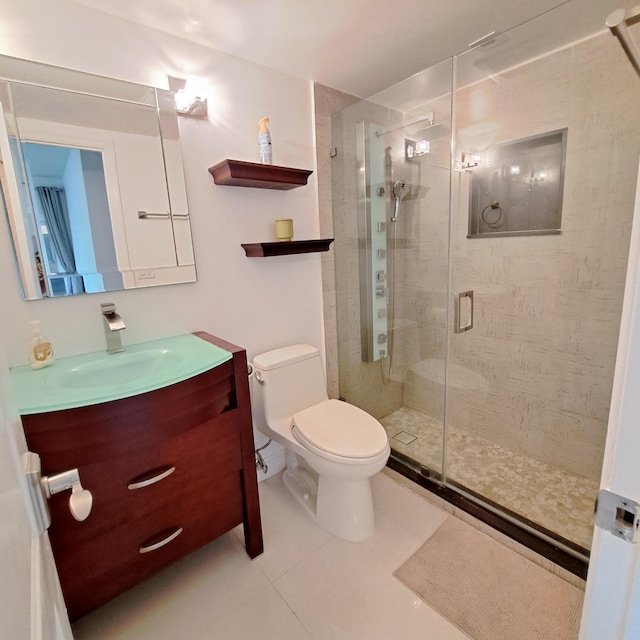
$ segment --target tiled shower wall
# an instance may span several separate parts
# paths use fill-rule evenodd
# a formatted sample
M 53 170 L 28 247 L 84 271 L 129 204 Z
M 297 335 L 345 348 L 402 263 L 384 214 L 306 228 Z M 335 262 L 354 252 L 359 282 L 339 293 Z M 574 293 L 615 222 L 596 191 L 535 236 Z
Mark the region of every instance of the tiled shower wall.
M 416 138 L 415 130 L 420 128 L 392 130 L 404 119 L 413 120 L 412 114 L 395 113 L 373 101 L 350 102 L 344 95 L 326 87 L 316 86 L 316 126 L 319 140 L 326 137 L 323 106 L 341 101 L 347 109 L 332 117 L 332 143 L 335 155 L 330 164 L 332 183 L 329 187 L 320 179 L 321 202 L 333 195 L 333 219 L 331 228 L 335 237 L 333 264 L 324 270 L 325 286 L 325 315 L 335 308 L 339 332 L 335 354 L 339 356 L 340 394 L 377 417 L 385 416 L 412 400 L 409 385 L 405 385 L 405 371 L 410 365 L 430 357 L 444 363 L 446 349 L 449 213 L 449 191 L 451 96 L 448 92 L 431 101 L 420 100 L 420 113 L 431 111 L 438 126 L 432 136 L 430 154 L 410 160 L 405 159 L 404 146 L 405 138 Z M 392 223 L 387 224 L 387 236 L 390 301 L 396 294 L 395 317 L 390 324 L 389 336 L 393 343 L 392 371 L 389 377 L 389 360 L 363 363 L 361 353 L 359 260 L 357 190 L 358 172 L 355 146 L 356 126 L 361 121 L 376 123 L 384 130 L 393 129 L 383 137 L 388 155 L 388 187 L 386 196 L 389 218 L 393 209 L 392 183 L 399 179 L 406 179 L 410 186 L 408 196 L 402 201 L 396 235 Z M 442 418 L 444 398 L 441 385 L 434 392 L 430 408 L 439 403 L 438 416 Z M 326 327 L 328 344 L 336 328 L 330 323 Z M 331 209 L 321 207 L 321 217 L 331 217 Z M 448 61 L 441 65 L 447 75 L 450 65 Z M 397 272 L 393 283 L 394 250 Z
M 409 193 L 402 202 L 396 234 L 392 224 L 387 222 L 387 262 L 390 296 L 396 295 L 395 316 L 390 324 L 389 340 L 393 340 L 393 356 L 391 373 L 389 360 L 363 362 L 361 341 L 359 253 L 357 184 L 360 179 L 356 154 L 356 126 L 361 121 L 379 124 L 381 130 L 394 129 L 401 121 L 402 115 L 372 102 L 362 101 L 333 116 L 331 135 L 334 156 L 331 160 L 334 247 L 333 254 L 335 270 L 325 269 L 325 308 L 335 308 L 339 337 L 337 348 L 339 367 L 340 393 L 349 401 L 378 417 L 388 414 L 404 405 L 404 370 L 410 364 L 436 350 L 444 357 L 445 341 L 449 198 L 449 147 L 450 95 L 432 106 L 445 126 L 440 128 L 441 138 L 433 141 L 430 155 L 405 161 L 404 145 L 406 132 L 401 129 L 384 135 L 384 142 L 387 152 L 387 171 L 389 180 L 385 197 L 390 218 L 393 207 L 392 182 L 402 178 L 410 183 Z M 435 301 L 440 307 L 439 340 L 424 339 L 424 328 L 436 329 L 431 319 L 422 312 Z M 318 106 L 327 103 L 333 94 L 334 105 L 340 94 L 328 88 L 316 86 L 316 120 L 323 123 L 318 113 Z M 321 202 L 326 188 L 320 180 Z M 321 208 L 321 216 L 331 215 L 329 210 Z M 397 270 L 393 287 L 393 263 Z M 333 327 L 327 326 L 327 336 L 333 332 Z M 324 137 L 324 131 L 319 131 L 318 137 Z
M 389 136 L 395 159 L 394 178 L 404 169 L 413 188 L 403 207 L 398 229 L 398 274 L 402 291 L 396 303 L 395 359 L 391 385 L 384 385 L 380 362 L 362 363 L 360 347 L 360 314 L 354 126 L 359 119 L 374 122 L 381 116 L 380 106 L 365 102 L 331 119 L 337 156 L 331 160 L 333 187 L 334 272 L 325 269 L 325 307 L 336 313 L 327 326 L 328 339 L 338 325 L 341 339 L 327 353 L 329 371 L 339 371 L 341 395 L 380 418 L 405 404 L 441 419 L 444 399 L 441 368 L 449 341 L 451 358 L 447 404 L 449 425 L 579 475 L 595 478 L 599 475 L 612 384 L 640 142 L 640 86 L 616 40 L 606 33 L 462 90 L 456 93 L 456 124 L 458 151 L 475 142 L 469 132 L 489 131 L 495 144 L 565 127 L 569 128 L 561 235 L 467 239 L 469 173 L 454 173 L 451 230 L 451 290 L 475 290 L 475 329 L 455 336 L 447 331 L 448 295 L 449 186 L 447 137 L 432 142 L 432 153 L 403 168 L 397 150 L 401 133 Z M 336 107 L 337 91 L 316 86 L 317 127 L 328 126 L 323 104 L 329 109 Z M 438 123 L 449 118 L 450 95 L 428 105 Z M 321 203 L 327 191 L 326 176 L 319 176 Z M 329 224 L 330 208 L 321 206 L 322 224 Z M 344 106 L 353 98 L 342 96 Z
M 380 106 L 361 101 L 355 107 L 331 117 L 331 140 L 336 153 L 331 162 L 334 243 L 335 283 L 337 304 L 338 350 L 340 393 L 350 402 L 368 411 L 376 417 L 381 417 L 402 406 L 402 380 L 396 380 L 387 385 L 383 381 L 382 362 L 362 362 L 360 324 L 359 252 L 357 182 L 359 178 L 356 154 L 356 126 L 359 121 L 377 122 L 381 116 Z
M 314 87 L 314 107 L 316 142 L 316 166 L 318 182 L 320 230 L 321 238 L 334 238 L 334 230 L 332 196 L 332 168 L 331 115 L 359 101 L 356 97 L 316 83 Z M 338 353 L 338 330 L 336 313 L 336 281 L 335 246 L 327 253 L 322 253 L 323 311 L 324 315 L 327 383 L 329 398 L 339 398 Z

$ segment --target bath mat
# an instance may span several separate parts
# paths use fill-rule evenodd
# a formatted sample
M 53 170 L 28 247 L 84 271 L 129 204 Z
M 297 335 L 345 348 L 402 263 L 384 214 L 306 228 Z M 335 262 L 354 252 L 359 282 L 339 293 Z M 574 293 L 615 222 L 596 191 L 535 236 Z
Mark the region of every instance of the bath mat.
M 578 636 L 583 596 L 581 590 L 510 550 L 487 535 L 454 517 L 449 517 L 429 540 L 395 572 L 395 576 L 440 613 L 476 640 L 576 640 Z

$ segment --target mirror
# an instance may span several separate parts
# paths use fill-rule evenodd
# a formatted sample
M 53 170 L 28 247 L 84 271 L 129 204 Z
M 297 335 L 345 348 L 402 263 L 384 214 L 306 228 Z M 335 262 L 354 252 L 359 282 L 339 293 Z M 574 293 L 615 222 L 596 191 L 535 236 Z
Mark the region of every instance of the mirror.
M 0 101 L 4 117 L 0 127 L 0 181 L 2 201 L 9 221 L 24 298 L 27 300 L 196 281 L 196 274 L 176 114 L 171 92 L 12 58 L 0 56 Z
M 562 209 L 567 128 L 496 145 L 478 157 L 477 164 L 470 169 L 471 176 L 469 219 L 469 237 L 482 237 L 560 233 Z

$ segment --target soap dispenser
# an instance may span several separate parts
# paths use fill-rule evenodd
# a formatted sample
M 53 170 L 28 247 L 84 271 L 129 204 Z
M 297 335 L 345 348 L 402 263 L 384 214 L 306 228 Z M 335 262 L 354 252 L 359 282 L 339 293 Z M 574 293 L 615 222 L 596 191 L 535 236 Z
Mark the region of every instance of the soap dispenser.
M 52 365 L 54 361 L 52 344 L 41 333 L 39 321 L 31 321 L 32 337 L 29 344 L 29 361 L 32 369 L 38 369 Z

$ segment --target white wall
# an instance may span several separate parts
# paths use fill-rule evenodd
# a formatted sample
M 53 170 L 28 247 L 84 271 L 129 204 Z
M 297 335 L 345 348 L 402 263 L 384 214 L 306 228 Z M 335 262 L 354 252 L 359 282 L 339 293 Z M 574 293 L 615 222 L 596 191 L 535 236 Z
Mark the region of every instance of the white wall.
M 246 258 L 240 243 L 275 240 L 272 223 L 278 218 L 294 218 L 295 239 L 315 238 L 319 233 L 316 173 L 306 187 L 285 191 L 215 186 L 207 168 L 226 158 L 257 161 L 257 121 L 264 116 L 270 116 L 274 164 L 315 169 L 312 86 L 308 83 L 150 29 L 143 28 L 63 0 L 12 0 L 4 3 L 0 23 L 0 53 L 160 87 L 168 88 L 167 75 L 182 77 L 190 73 L 204 77 L 213 89 L 209 97 L 210 121 L 180 120 L 180 130 L 198 278 L 198 283 L 49 300 L 25 302 L 21 298 L 5 219 L 0 220 L 0 267 L 4 275 L 2 289 L 3 313 L 11 320 L 1 340 L 4 344 L 10 366 L 27 362 L 28 320 L 41 319 L 43 332 L 52 340 L 57 357 L 106 348 L 99 303 L 113 300 L 127 325 L 123 338 L 125 344 L 202 329 L 246 348 L 250 358 L 261 351 L 300 340 L 324 348 L 320 254 L 253 259 Z
M 318 232 L 316 185 L 313 174 L 309 186 L 287 192 L 215 186 L 207 168 L 226 157 L 257 161 L 257 119 L 267 114 L 271 119 L 275 163 L 314 169 L 311 87 L 305 82 L 69 3 L 20 0 L 3 7 L 0 53 L 150 84 L 167 83 L 166 74 L 182 76 L 191 71 L 205 77 L 222 98 L 219 112 L 212 99 L 212 122 L 181 120 L 181 137 L 199 280 L 196 284 L 97 295 L 61 300 L 22 302 L 8 244 L 7 225 L 2 223 L 3 306 L 13 319 L 9 335 L 4 336 L 10 364 L 26 363 L 26 350 L 20 346 L 28 337 L 28 319 L 38 317 L 60 356 L 104 347 L 99 303 L 112 298 L 127 323 L 125 343 L 202 328 L 245 346 L 250 353 L 295 339 L 322 343 L 320 259 L 316 254 L 266 259 L 246 259 L 239 243 L 273 239 L 272 223 L 276 218 L 293 217 L 297 239 L 315 237 Z

